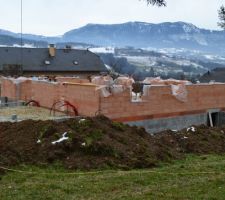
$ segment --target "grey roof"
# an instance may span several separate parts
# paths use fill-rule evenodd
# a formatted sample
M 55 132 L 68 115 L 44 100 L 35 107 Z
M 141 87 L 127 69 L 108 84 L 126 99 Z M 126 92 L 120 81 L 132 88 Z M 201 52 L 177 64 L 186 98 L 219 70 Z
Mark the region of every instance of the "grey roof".
M 200 77 L 199 81 L 200 79 L 200 82 L 205 83 L 207 83 L 211 81 L 220 82 L 225 82 L 225 68 L 216 68 L 211 71 L 206 73 L 201 77 Z
M 51 72 L 56 71 L 61 72 L 59 71 L 74 72 L 104 72 L 108 70 L 106 68 L 99 56 L 87 50 L 77 50 L 73 49 L 69 50 L 61 49 L 56 49 L 56 53 L 55 57 L 50 57 L 48 48 L 23 48 L 23 49 L 16 47 L 0 47 L 0 71 L 2 71 L 4 64 L 16 65 L 21 65 L 21 60 L 23 60 L 23 71 L 42 71 Z M 50 64 L 49 65 L 44 62 L 49 60 Z M 21 56 L 21 51 L 23 52 L 22 55 L 24 56 Z M 23 59 L 20 58 L 23 57 Z

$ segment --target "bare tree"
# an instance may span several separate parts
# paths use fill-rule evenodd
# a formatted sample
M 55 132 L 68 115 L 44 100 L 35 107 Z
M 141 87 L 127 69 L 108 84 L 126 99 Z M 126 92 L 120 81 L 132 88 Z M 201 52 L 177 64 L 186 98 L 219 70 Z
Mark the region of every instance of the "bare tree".
M 225 7 L 223 6 L 221 6 L 218 12 L 219 12 L 219 16 L 220 22 L 218 24 L 221 28 L 225 29 Z
M 160 6 L 166 6 L 166 0 L 146 0 L 148 4 L 150 4 Z
M 225 30 L 225 7 L 222 5 L 219 10 L 218 13 L 219 13 L 219 17 L 220 23 L 219 21 L 218 25 Z M 148 4 L 160 6 L 166 6 L 166 0 L 146 0 Z

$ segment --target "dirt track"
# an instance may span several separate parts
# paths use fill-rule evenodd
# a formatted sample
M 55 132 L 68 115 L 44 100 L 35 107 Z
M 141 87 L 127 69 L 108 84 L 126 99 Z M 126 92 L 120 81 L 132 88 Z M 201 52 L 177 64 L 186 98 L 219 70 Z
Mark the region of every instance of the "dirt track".
M 167 131 L 153 136 L 145 132 L 144 128 L 133 127 L 113 122 L 102 116 L 101 117 L 71 120 L 59 123 L 51 121 L 34 121 L 30 120 L 17 123 L 0 123 L 0 164 L 6 166 L 12 166 L 22 164 L 33 164 L 44 165 L 57 161 L 61 161 L 68 169 L 89 169 L 112 168 L 132 169 L 133 168 L 147 168 L 156 166 L 162 161 L 170 162 L 169 161 L 183 157 L 187 153 L 196 153 L 200 154 L 217 153 L 225 153 L 225 128 L 210 128 L 203 126 L 193 128 L 189 130 L 185 130 L 178 132 Z M 51 143 L 62 138 L 63 133 L 66 138 L 64 141 L 54 144 Z

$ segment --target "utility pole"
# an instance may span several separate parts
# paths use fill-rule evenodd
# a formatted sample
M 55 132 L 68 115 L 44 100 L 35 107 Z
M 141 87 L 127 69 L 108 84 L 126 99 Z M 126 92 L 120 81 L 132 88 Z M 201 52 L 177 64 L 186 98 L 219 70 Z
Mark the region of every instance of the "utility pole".
M 20 18 L 21 20 L 21 24 L 19 25 L 21 25 L 20 29 L 21 27 L 21 47 L 23 43 L 23 0 L 21 0 L 21 6 L 20 4 L 21 8 L 21 14 Z
M 21 0 L 20 4 L 21 14 L 20 18 L 21 20 L 20 25 L 21 25 L 20 29 L 21 28 L 20 32 L 21 31 L 20 45 L 21 47 L 21 67 L 20 71 L 22 72 L 23 66 L 23 0 Z

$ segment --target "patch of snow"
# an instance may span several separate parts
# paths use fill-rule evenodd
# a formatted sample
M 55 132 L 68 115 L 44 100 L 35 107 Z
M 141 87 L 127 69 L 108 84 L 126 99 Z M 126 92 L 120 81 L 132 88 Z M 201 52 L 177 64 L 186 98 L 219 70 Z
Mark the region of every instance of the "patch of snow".
M 33 48 L 36 47 L 32 44 L 23 44 L 22 47 L 27 48 Z M 21 45 L 17 44 L 13 44 L 13 47 L 21 47 Z
M 185 31 L 185 33 L 195 32 L 198 33 L 201 31 L 199 29 L 192 24 L 188 23 L 187 25 L 186 22 L 183 26 L 183 30 Z
M 212 55 L 204 55 L 204 57 L 210 60 L 214 60 L 215 57 Z
M 203 37 L 199 36 L 194 36 L 195 41 L 201 45 L 206 46 L 209 44 L 207 42 Z
M 185 33 L 189 33 L 193 30 L 192 29 L 190 26 L 184 25 L 183 25 L 183 29 Z
M 54 145 L 58 143 L 60 143 L 64 141 L 69 139 L 69 137 L 66 137 L 67 133 L 66 131 L 62 136 L 63 137 L 58 140 L 51 143 Z
M 114 54 L 115 53 L 115 49 L 111 47 L 97 47 L 95 48 L 89 48 L 90 51 L 96 53 L 110 53 Z

